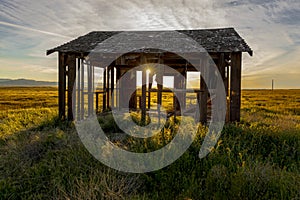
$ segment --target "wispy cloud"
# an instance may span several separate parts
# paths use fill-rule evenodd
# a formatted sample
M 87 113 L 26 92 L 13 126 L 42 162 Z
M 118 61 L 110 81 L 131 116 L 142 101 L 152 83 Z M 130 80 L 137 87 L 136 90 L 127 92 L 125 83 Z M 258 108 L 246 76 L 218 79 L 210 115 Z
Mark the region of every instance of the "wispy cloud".
M 50 36 L 54 36 L 61 37 L 67 39 L 71 39 L 71 37 L 59 34 L 46 31 L 35 29 L 28 27 L 14 24 L 6 22 L 0 21 L 0 25 L 2 25 L 11 27 L 21 29 L 28 31 L 36 32 L 38 33 L 45 34 Z
M 51 1 L 45 0 L 34 1 L 30 0 L 0 0 L 0 55 L 2 62 L 6 62 L 8 71 L 15 65 L 19 65 L 19 72 L 29 70 L 26 66 L 56 66 L 55 56 L 45 57 L 45 50 L 69 41 L 70 39 L 94 30 L 145 30 L 188 29 L 222 27 L 230 26 L 235 27 L 251 46 L 254 51 L 254 57 L 249 57 L 245 53 L 243 73 L 246 82 L 249 76 L 253 77 L 268 73 L 267 78 L 274 76 L 281 71 L 292 72 L 300 72 L 298 56 L 300 52 L 299 46 L 300 42 L 300 4 L 299 0 L 187 0 L 126 0 L 122 1 L 116 0 L 101 0 L 97 1 L 91 0 L 82 1 L 78 0 Z M 44 74 L 43 77 L 53 77 L 53 71 L 38 71 Z M 21 64 L 14 62 L 14 60 L 22 60 Z
M 226 12 L 229 13 L 226 16 L 228 25 L 231 25 L 237 28 L 242 35 L 243 35 L 254 50 L 254 57 L 252 58 L 246 57 L 245 59 L 243 72 L 247 80 L 249 74 L 253 77 L 260 77 L 263 73 L 265 78 L 270 80 L 279 74 L 290 78 L 290 72 L 300 72 L 298 58 L 300 51 L 299 47 L 300 32 L 299 28 L 300 24 L 300 2 L 295 0 L 280 1 L 266 0 L 246 0 L 244 1 L 228 1 L 224 3 Z M 298 80 L 298 87 L 300 87 L 300 83 Z M 297 82 L 295 78 L 293 82 Z M 288 78 L 285 80 L 289 82 Z

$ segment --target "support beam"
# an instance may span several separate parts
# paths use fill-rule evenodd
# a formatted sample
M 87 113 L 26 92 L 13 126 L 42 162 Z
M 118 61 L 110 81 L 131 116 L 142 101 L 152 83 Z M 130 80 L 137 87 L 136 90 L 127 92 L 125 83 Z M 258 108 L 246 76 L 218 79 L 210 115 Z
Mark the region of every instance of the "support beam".
M 241 96 L 241 60 L 242 56 L 241 52 L 236 52 L 231 54 L 231 65 L 230 84 L 230 121 L 232 122 L 236 121 L 239 122 L 240 120 L 240 116 Z
M 58 87 L 59 99 L 59 118 L 63 120 L 67 119 L 66 118 L 66 81 L 66 57 L 63 53 L 59 53 L 58 73 L 59 74 L 58 77 L 59 83 Z
M 72 121 L 74 119 L 73 116 L 73 111 L 75 104 L 75 99 L 73 94 L 74 86 L 76 78 L 76 59 L 75 55 L 69 55 L 68 58 L 68 90 L 67 88 L 68 96 L 68 120 Z M 75 90 L 74 93 L 75 95 Z M 74 100 L 74 105 L 73 103 Z

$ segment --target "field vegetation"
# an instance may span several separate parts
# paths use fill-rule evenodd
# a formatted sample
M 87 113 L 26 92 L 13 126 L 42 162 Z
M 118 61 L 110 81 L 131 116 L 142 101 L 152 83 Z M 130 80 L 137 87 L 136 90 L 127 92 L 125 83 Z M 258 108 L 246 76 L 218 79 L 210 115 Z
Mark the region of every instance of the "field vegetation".
M 38 88 L 0 88 L 0 199 L 300 199 L 300 90 L 243 90 L 242 95 L 242 118 L 240 123 L 227 124 L 224 128 L 217 144 L 209 155 L 203 159 L 199 159 L 198 155 L 206 130 L 204 126 L 199 126 L 196 139 L 191 146 L 179 159 L 169 166 L 157 171 L 143 174 L 132 174 L 120 172 L 107 167 L 94 158 L 85 148 L 78 137 L 73 123 L 60 121 L 57 117 L 57 87 L 40 87 Z M 160 148 L 170 141 L 176 133 L 176 127 L 180 120 L 176 121 L 172 118 L 165 125 L 161 132 L 152 138 L 138 142 L 127 141 L 120 144 L 123 148 L 143 152 L 151 151 Z M 103 129 L 113 138 L 113 133 L 120 132 L 111 115 L 99 115 L 99 122 Z M 139 119 L 138 115 L 133 115 L 134 120 L 138 123 Z

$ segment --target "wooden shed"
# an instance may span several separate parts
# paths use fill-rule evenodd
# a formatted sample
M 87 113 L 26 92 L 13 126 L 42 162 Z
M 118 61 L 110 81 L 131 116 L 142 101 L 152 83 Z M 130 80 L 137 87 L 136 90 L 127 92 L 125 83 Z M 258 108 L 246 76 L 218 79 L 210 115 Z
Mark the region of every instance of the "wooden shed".
M 97 112 L 104 112 L 114 107 L 122 108 L 122 102 L 120 98 L 128 93 L 117 86 L 117 81 L 127 72 L 134 67 L 142 64 L 151 63 L 158 63 L 166 65 L 179 72 L 185 79 L 173 75 L 173 85 L 179 92 L 176 98 L 173 99 L 173 114 L 176 116 L 178 108 L 178 98 L 182 98 L 184 103 L 180 106 L 186 107 L 189 97 L 188 93 L 195 93 L 200 110 L 199 122 L 206 123 L 209 118 L 209 106 L 210 96 L 205 82 L 201 79 L 198 89 L 191 91 L 186 88 L 186 79 L 188 73 L 195 70 L 192 65 L 185 60 L 171 52 L 164 51 L 159 49 L 141 49 L 138 51 L 128 52 L 120 56 L 115 57 L 114 61 L 109 64 L 104 64 L 99 60 L 90 59 L 90 54 L 99 44 L 113 36 L 122 33 L 117 31 L 110 32 L 96 31 L 87 34 L 62 45 L 47 51 L 47 55 L 58 52 L 59 102 L 59 118 L 71 120 L 75 118 L 82 119 L 87 115 Z M 227 109 L 226 122 L 240 121 L 241 91 L 241 82 L 242 52 L 248 52 L 252 57 L 252 50 L 241 37 L 233 28 L 223 28 L 221 29 L 179 30 L 177 32 L 184 34 L 198 43 L 207 51 L 220 73 L 225 87 L 225 91 L 227 98 Z M 126 87 L 136 88 L 137 90 L 134 94 L 130 94 L 129 103 L 131 109 L 141 110 L 142 118 L 145 118 L 146 113 L 151 110 L 151 94 L 155 92 L 157 100 L 157 105 L 162 105 L 162 93 L 170 93 L 170 89 L 164 88 L 162 84 L 158 84 L 156 89 L 151 87 L 154 74 L 157 80 L 162 80 L 164 76 L 171 76 L 170 72 L 163 73 L 147 72 L 146 68 L 140 72 L 140 78 L 142 83 L 140 88 L 137 87 L 137 75 L 132 76 L 132 81 L 125 82 Z M 96 86 L 97 78 L 101 72 L 101 85 Z M 88 103 L 88 108 L 85 110 L 85 103 Z M 126 33 L 135 33 L 132 31 L 126 31 Z

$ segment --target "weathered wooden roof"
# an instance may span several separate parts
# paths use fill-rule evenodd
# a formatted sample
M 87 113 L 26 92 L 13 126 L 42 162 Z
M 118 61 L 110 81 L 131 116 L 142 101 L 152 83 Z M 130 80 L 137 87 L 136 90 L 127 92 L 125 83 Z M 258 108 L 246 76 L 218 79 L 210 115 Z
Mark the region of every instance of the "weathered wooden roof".
M 251 49 L 240 35 L 236 32 L 234 28 L 224 28 L 220 29 L 211 29 L 189 30 L 177 30 L 177 32 L 182 33 L 186 35 L 194 40 L 198 43 L 210 53 L 225 52 L 248 52 L 252 57 L 252 51 Z M 55 48 L 51 49 L 47 51 L 47 55 L 48 55 L 54 52 L 71 53 L 79 53 L 86 54 L 91 52 L 98 44 L 115 35 L 121 33 L 133 34 L 134 33 L 140 33 L 137 31 L 128 31 L 124 32 L 114 31 L 95 31 L 87 34 Z M 165 31 L 158 31 L 161 32 L 167 32 Z M 150 30 L 146 32 L 151 32 Z

